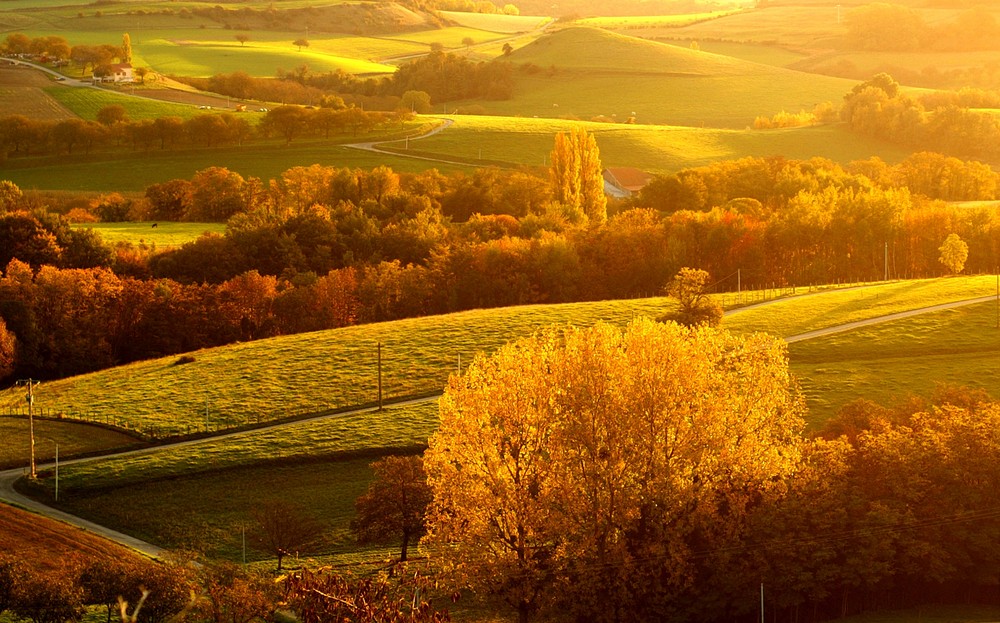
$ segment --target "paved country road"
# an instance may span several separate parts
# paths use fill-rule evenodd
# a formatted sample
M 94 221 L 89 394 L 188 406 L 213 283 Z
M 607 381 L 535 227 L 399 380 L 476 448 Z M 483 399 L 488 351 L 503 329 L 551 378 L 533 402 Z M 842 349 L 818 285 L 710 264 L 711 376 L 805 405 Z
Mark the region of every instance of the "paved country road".
M 26 471 L 22 468 L 0 472 L 0 501 L 73 525 L 155 558 L 161 556 L 166 550 L 157 546 L 56 509 L 18 493 L 14 488 L 14 484 Z M 817 330 L 784 338 L 788 344 L 928 313 L 986 302 L 997 299 L 991 295 L 896 313 Z M 72 460 L 62 461 L 60 465 L 70 465 L 108 458 L 171 450 L 180 447 L 188 446 L 251 434 L 262 429 L 221 434 L 215 436 L 130 451 Z M 326 419 L 373 411 L 375 407 L 321 416 L 315 419 Z M 397 407 L 437 400 L 437 395 L 391 405 Z M 830 290 L 809 294 L 815 296 L 838 290 Z M 38 467 L 44 469 L 52 468 L 52 463 Z M 268 428 L 280 427 L 285 424 L 276 424 Z M 787 299 L 776 299 L 765 304 Z

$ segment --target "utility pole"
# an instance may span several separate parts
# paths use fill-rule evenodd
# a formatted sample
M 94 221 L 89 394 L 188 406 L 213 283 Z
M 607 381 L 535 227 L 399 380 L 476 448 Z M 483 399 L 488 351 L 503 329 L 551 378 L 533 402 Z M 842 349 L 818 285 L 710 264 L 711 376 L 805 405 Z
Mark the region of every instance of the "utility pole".
M 884 253 L 884 281 L 888 281 L 888 274 L 887 251 L 887 242 L 885 242 Z
M 37 478 L 36 464 L 35 459 L 35 441 L 33 423 L 33 387 L 39 383 L 30 378 L 25 380 L 21 380 L 16 383 L 19 385 L 24 385 L 28 388 L 25 397 L 28 404 L 29 426 L 30 450 L 30 478 L 33 480 Z
M 57 443 L 55 446 L 55 485 L 54 498 L 57 503 L 59 499 L 59 448 Z
M 380 412 L 383 408 L 382 389 L 382 345 L 379 341 L 377 346 L 378 350 L 378 409 Z

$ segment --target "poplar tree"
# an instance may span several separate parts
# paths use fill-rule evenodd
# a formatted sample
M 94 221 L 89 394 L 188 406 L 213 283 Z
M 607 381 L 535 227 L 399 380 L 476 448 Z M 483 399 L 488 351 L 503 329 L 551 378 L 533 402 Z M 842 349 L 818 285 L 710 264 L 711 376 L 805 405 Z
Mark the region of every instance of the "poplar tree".
M 564 205 L 580 209 L 594 226 L 602 224 L 607 221 L 606 199 L 599 150 L 594 136 L 581 127 L 567 133 L 556 134 L 555 143 L 550 160 L 550 170 L 554 198 Z
M 122 39 L 121 54 L 121 59 L 123 63 L 131 63 L 132 59 L 132 49 L 130 37 L 129 33 L 124 33 Z

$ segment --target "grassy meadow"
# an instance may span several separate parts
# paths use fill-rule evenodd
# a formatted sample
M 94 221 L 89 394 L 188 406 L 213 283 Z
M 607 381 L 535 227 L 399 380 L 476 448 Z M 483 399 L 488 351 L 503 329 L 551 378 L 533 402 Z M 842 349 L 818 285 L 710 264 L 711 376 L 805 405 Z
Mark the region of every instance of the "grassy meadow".
M 666 298 L 529 306 L 464 312 L 438 317 L 417 318 L 243 343 L 191 353 L 195 362 L 175 366 L 177 356 L 140 362 L 105 371 L 44 384 L 37 390 L 37 406 L 76 417 L 105 418 L 128 421 L 130 427 L 162 435 L 223 429 L 293 416 L 303 416 L 376 401 L 377 397 L 377 344 L 382 343 L 383 395 L 387 398 L 439 391 L 462 359 L 467 363 L 476 353 L 489 353 L 509 341 L 551 324 L 589 325 L 600 320 L 621 325 L 638 315 L 658 316 L 673 304 Z M 730 315 L 725 326 L 736 332 L 765 332 L 787 337 L 818 329 L 915 308 L 991 294 L 993 284 L 991 276 L 894 283 L 792 298 L 771 305 L 749 308 Z M 17 396 L 8 392 L 0 400 L 16 401 Z
M 451 115 L 454 124 L 446 130 L 428 138 L 409 142 L 409 151 L 398 141 L 381 146 L 401 155 L 408 153 L 443 159 L 456 158 L 473 164 L 498 162 L 510 165 L 547 166 L 555 134 L 582 127 L 595 136 L 604 166 L 631 166 L 656 174 L 669 174 L 685 168 L 701 166 L 720 160 L 752 156 L 784 155 L 790 158 L 824 157 L 844 164 L 876 155 L 888 162 L 899 162 L 909 153 L 899 148 L 855 135 L 839 124 L 776 130 L 734 130 L 672 126 L 616 124 L 556 119 Z
M 100 109 L 110 105 L 119 105 L 124 108 L 129 119 L 134 120 L 154 119 L 165 116 L 174 116 L 187 119 L 206 112 L 192 105 L 168 102 L 142 97 L 142 89 L 137 89 L 138 97 L 131 92 L 118 92 L 99 89 L 72 87 L 57 85 L 45 89 L 45 93 L 78 116 L 86 120 L 95 120 Z
M 113 245 L 119 242 L 126 242 L 137 245 L 145 245 L 160 249 L 178 247 L 188 242 L 193 241 L 205 233 L 224 233 L 226 228 L 224 223 L 157 222 L 155 229 L 152 222 L 114 222 L 112 223 L 75 223 L 74 228 L 83 229 L 91 229 L 98 233 L 104 242 Z
M 1000 330 L 997 326 L 997 306 L 993 302 L 937 312 L 792 344 L 789 348 L 792 370 L 799 378 L 809 405 L 814 426 L 838 411 L 843 405 L 862 396 L 884 405 L 912 394 L 928 397 L 937 383 L 985 389 L 991 396 L 1000 397 L 1000 381 L 996 374 L 996 363 L 1000 347 Z
M 214 166 L 225 167 L 246 177 L 254 176 L 265 180 L 278 178 L 284 171 L 296 166 L 321 165 L 370 169 L 385 165 L 402 172 L 418 172 L 429 168 L 426 161 L 369 152 L 344 147 L 341 143 L 353 140 L 373 140 L 379 136 L 394 136 L 374 133 L 355 137 L 346 136 L 325 140 L 300 140 L 289 146 L 275 142 L 249 144 L 236 148 L 180 150 L 153 150 L 146 152 L 136 152 L 126 147 L 119 153 L 105 153 L 76 157 L 68 163 L 65 158 L 51 158 L 7 161 L 0 174 L 23 189 L 82 191 L 142 191 L 151 184 L 179 178 L 188 179 L 197 171 Z M 472 166 L 431 163 L 442 172 L 470 171 Z M 122 169 L 128 171 L 127 177 L 121 174 Z
M 102 452 L 138 444 L 138 439 L 118 431 L 75 422 L 36 418 L 34 424 L 36 443 L 36 460 L 40 462 L 54 460 L 57 445 L 62 458 L 92 452 Z M 29 463 L 30 449 L 30 441 L 27 418 L 2 416 L 0 420 L 0 439 L 5 440 L 0 446 L 0 469 L 25 466 Z M 9 413 L 3 407 L 0 413 Z

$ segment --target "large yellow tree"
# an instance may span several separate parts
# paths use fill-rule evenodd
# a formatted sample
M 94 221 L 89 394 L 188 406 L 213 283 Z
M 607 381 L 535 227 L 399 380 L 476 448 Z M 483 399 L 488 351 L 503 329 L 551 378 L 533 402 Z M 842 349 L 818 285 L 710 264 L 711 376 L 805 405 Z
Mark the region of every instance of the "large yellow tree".
M 620 615 L 623 607 L 637 615 L 637 604 L 648 604 L 650 613 L 658 611 L 669 595 L 690 585 L 694 532 L 701 547 L 738 532 L 746 510 L 794 469 L 803 407 L 788 373 L 784 343 L 764 335 L 740 337 L 712 328 L 690 329 L 640 318 L 623 330 L 603 324 L 590 328 L 551 329 L 505 347 L 492 356 L 476 358 L 464 376 L 453 376 L 440 404 L 441 424 L 424 458 L 434 498 L 429 514 L 428 543 L 449 546 L 440 550 L 465 580 L 486 594 L 506 600 L 524 622 L 536 611 L 557 603 L 595 621 Z
M 604 191 L 603 173 L 599 150 L 594 136 L 582 128 L 577 128 L 568 133 L 560 133 L 556 135 L 554 148 L 550 158 L 550 171 L 554 197 L 559 203 L 582 211 L 588 218 L 591 224 L 598 225 L 603 224 L 607 219 L 607 200 Z

